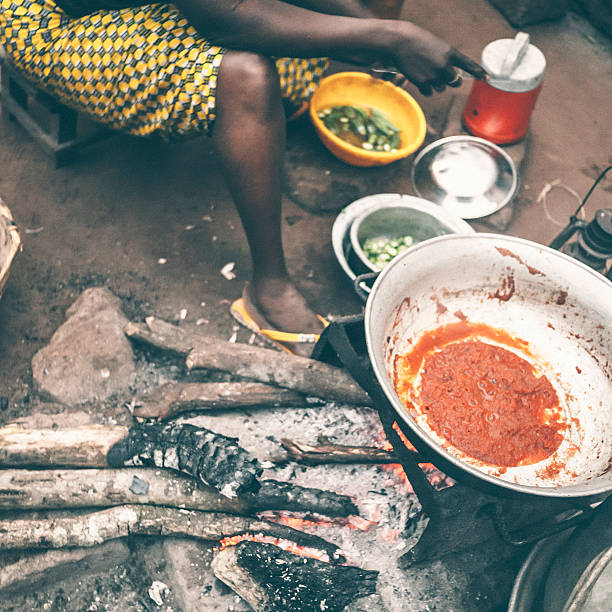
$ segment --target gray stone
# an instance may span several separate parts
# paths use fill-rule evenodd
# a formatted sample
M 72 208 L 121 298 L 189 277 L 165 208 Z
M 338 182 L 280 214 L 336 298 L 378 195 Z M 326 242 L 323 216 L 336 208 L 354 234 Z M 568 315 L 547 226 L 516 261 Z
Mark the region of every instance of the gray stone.
M 121 310 L 120 300 L 105 288 L 99 287 L 86 290 L 67 311 L 67 320 L 53 335 L 48 346 L 40 350 L 32 360 L 33 377 L 41 395 L 65 404 L 77 404 L 89 401 L 102 400 L 126 390 L 134 380 L 135 370 L 132 347 L 122 331 L 128 320 Z
M 47 587 L 54 587 L 58 581 L 70 576 L 72 578 L 81 578 L 120 564 L 126 561 L 130 554 L 128 547 L 123 541 L 116 540 L 91 548 L 80 548 L 53 550 L 43 552 L 25 553 L 20 559 L 0 565 L 0 596 L 5 597 L 26 589 L 30 591 L 35 588 L 43 590 Z

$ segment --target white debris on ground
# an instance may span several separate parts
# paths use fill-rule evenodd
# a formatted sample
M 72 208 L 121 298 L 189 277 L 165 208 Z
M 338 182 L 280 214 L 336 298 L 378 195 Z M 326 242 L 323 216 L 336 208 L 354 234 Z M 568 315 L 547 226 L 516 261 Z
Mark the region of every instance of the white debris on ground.
M 170 591 L 168 586 L 164 583 L 156 580 L 152 584 L 148 591 L 150 597 L 158 606 L 162 606 L 164 603 L 163 597 L 167 595 Z
M 234 270 L 235 266 L 235 262 L 229 262 L 223 266 L 221 270 L 221 275 L 225 277 L 228 280 L 232 280 L 236 278 L 236 275 L 233 270 Z

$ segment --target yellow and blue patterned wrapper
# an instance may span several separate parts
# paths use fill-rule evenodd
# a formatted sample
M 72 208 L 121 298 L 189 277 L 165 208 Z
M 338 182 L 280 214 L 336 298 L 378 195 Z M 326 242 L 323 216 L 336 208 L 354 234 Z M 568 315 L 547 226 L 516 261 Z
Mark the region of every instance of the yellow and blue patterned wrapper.
M 167 139 L 209 132 L 215 118 L 217 74 L 226 49 L 204 40 L 173 4 L 153 4 L 115 10 L 102 10 L 77 18 L 69 16 L 51 0 L 0 0 L 0 41 L 11 61 L 24 76 L 68 105 L 111 127 L 136 135 L 159 135 Z M 284 97 L 296 104 L 308 100 L 316 88 L 327 66 L 325 58 L 307 59 L 281 58 L 276 63 Z

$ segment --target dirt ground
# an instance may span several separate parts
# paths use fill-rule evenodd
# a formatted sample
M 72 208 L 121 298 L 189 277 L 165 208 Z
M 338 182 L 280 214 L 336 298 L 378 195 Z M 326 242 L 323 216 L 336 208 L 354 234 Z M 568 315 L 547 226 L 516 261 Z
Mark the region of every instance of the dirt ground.
M 0 194 L 18 221 L 23 243 L 0 306 L 0 395 L 9 399 L 9 406 L 0 416 L 3 422 L 26 412 L 35 392 L 31 386 L 31 359 L 63 321 L 65 310 L 87 286 L 106 285 L 121 298 L 128 318 L 152 314 L 172 321 L 186 308 L 188 322 L 198 321 L 208 333 L 229 338 L 234 324 L 228 313 L 229 301 L 237 297 L 249 275 L 249 259 L 242 228 L 220 175 L 211 143 L 206 138 L 170 144 L 116 135 L 82 153 L 74 163 L 59 170 L 19 126 L 4 118 L 0 124 Z M 558 180 L 583 197 L 599 170 L 612 162 L 610 98 L 611 44 L 587 23 L 572 15 L 562 21 L 526 28 L 547 59 L 545 83 L 532 120 L 529 153 L 521 178 L 521 188 L 508 233 L 546 243 L 553 238 L 576 205 L 576 198 L 561 188 L 549 192 L 550 220 L 536 198 L 546 184 Z M 342 316 L 362 308 L 332 254 L 329 231 L 336 213 L 353 199 L 376 192 L 412 192 L 409 177 L 411 157 L 389 169 L 371 170 L 345 167 L 330 156 L 318 141 L 307 119 L 289 128 L 287 183 L 283 222 L 289 266 L 301 288 L 318 311 Z M 456 0 L 450 5 L 442 0 L 415 0 L 405 7 L 403 15 L 436 32 L 475 59 L 490 40 L 515 35 L 508 23 L 485 0 Z M 450 92 L 427 99 L 414 92 L 432 126 L 440 122 L 450 99 Z M 587 216 L 609 204 L 612 178 L 602 184 L 587 206 Z M 236 279 L 228 281 L 219 271 L 227 262 L 235 262 Z M 456 95 L 467 96 L 470 88 L 467 82 Z M 487 229 L 476 222 L 475 229 Z

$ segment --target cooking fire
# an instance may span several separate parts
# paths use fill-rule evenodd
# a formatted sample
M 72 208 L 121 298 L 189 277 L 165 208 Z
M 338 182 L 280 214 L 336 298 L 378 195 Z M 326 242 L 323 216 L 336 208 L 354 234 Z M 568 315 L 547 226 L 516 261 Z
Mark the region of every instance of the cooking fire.
M 1 549 L 85 547 L 126 535 L 183 536 L 210 543 L 213 573 L 255 610 L 323 609 L 416 610 L 437 606 L 457 607 L 469 599 L 469 609 L 486 610 L 501 603 L 528 548 L 519 542 L 531 541 L 568 509 L 552 503 L 512 502 L 465 486 L 456 470 L 441 470 L 417 439 L 412 443 L 402 413 L 392 414 L 379 386 L 371 384 L 371 373 L 350 371 L 365 386 L 360 392 L 350 378 L 341 378 L 338 366 L 316 361 L 318 381 L 335 381 L 335 385 L 322 386 L 317 402 L 308 399 L 313 384 L 302 375 L 305 360 L 288 356 L 279 361 L 273 375 L 292 392 L 283 400 L 299 403 L 293 407 L 262 405 L 245 410 L 244 396 L 214 412 L 195 397 L 211 397 L 219 382 L 203 382 L 171 387 L 135 400 L 132 409 L 138 420 L 134 425 L 44 430 L 10 427 L 0 430 L 0 500 L 14 508 L 17 499 L 24 519 L 0 525 Z M 512 348 L 530 357 L 529 362 L 507 348 L 510 336 L 493 327 L 475 326 L 462 317 L 406 344 L 410 351 L 395 354 L 395 383 L 415 422 L 430 410 L 418 414 L 418 402 L 431 409 L 434 418 L 423 429 L 433 436 L 469 420 L 464 412 L 477 394 L 486 395 L 492 377 L 538 401 L 525 406 L 528 434 L 552 432 L 548 437 L 540 435 L 535 450 L 555 452 L 555 433 L 565 431 L 555 419 L 558 396 L 542 372 L 534 369 L 532 345 L 515 337 Z M 199 336 L 150 317 L 146 326 L 131 324 L 125 329 L 141 342 L 182 353 L 188 363 L 202 360 Z M 222 366 L 231 376 L 233 367 L 250 367 L 253 378 L 262 375 L 256 364 L 278 354 L 269 350 L 226 343 L 214 346 L 206 339 L 207 360 L 211 354 L 235 355 Z M 491 457 L 506 469 L 530 466 L 532 447 L 514 442 L 504 448 L 509 455 Z M 482 446 L 493 435 L 480 436 L 480 447 L 446 435 L 450 444 L 482 461 L 500 448 Z M 355 323 L 352 319 L 332 323 L 325 335 L 330 346 Z M 259 398 L 282 397 L 263 387 L 271 381 L 265 371 L 266 383 L 241 388 Z M 475 586 L 460 591 L 438 578 L 447 572 Z M 458 402 L 458 415 L 443 415 L 444 394 Z M 496 575 L 496 588 L 485 589 L 477 579 L 484 571 Z M 326 395 L 363 398 L 362 405 L 327 399 Z M 513 396 L 504 395 L 490 410 L 500 412 Z M 50 518 L 27 518 L 28 511 L 44 509 Z M 72 511 L 67 517 L 52 516 L 60 509 Z M 449 311 L 435 307 L 439 317 Z M 291 419 L 281 418 L 291 409 Z

